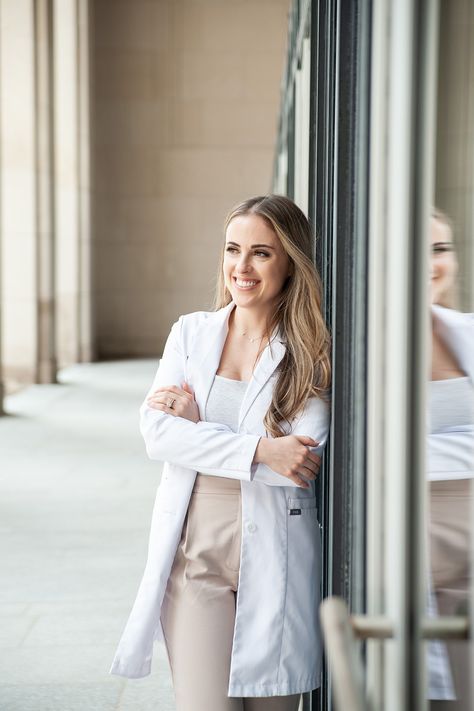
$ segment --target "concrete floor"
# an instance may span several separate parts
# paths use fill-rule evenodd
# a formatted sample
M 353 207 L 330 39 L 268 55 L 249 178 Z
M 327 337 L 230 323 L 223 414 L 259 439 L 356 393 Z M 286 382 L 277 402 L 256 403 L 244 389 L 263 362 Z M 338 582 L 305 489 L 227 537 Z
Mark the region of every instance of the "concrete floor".
M 137 589 L 145 561 L 149 523 L 162 465 L 148 460 L 138 428 L 138 409 L 154 376 L 157 361 L 139 360 L 79 365 L 61 371 L 58 385 L 34 385 L 5 399 L 8 415 L 0 419 L 0 706 L 1 711 L 172 711 L 174 707 L 168 664 L 162 647 L 156 644 L 152 676 L 137 681 L 109 675 L 110 663 Z

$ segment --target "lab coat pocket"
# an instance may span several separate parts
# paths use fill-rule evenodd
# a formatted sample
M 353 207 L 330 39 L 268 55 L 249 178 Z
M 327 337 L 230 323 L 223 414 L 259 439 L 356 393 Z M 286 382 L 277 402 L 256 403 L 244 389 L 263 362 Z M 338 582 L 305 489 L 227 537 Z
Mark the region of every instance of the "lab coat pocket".
M 287 503 L 288 549 L 289 547 L 289 561 L 294 558 L 294 564 L 300 570 L 313 566 L 314 562 L 315 547 L 320 545 L 320 538 L 319 525 L 317 514 L 316 497 L 301 497 L 297 498 L 289 497 Z
M 315 680 L 319 677 L 321 662 L 321 639 L 318 614 L 320 598 L 321 564 L 321 543 L 319 526 L 317 515 L 316 498 L 311 496 L 289 497 L 286 501 L 287 555 L 287 584 L 283 634 L 280 661 L 282 668 L 293 668 L 295 648 L 312 670 Z
M 316 502 L 316 497 L 305 497 L 295 498 L 289 497 L 287 501 L 288 572 L 288 587 L 291 592 L 290 599 L 294 602 L 291 613 L 295 627 L 303 637 L 313 630 L 313 635 L 317 625 L 317 608 L 319 603 L 320 591 L 321 561 L 321 541 Z
M 304 497 L 298 498 L 288 497 L 288 511 L 289 515 L 302 515 L 307 514 L 311 515 L 316 516 L 317 512 L 316 505 L 316 497 Z

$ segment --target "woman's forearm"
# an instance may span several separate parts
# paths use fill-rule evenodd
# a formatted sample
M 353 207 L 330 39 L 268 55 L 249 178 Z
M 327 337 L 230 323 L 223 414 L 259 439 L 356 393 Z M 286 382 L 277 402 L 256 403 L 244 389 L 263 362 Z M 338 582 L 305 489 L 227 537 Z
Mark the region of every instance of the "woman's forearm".
M 256 446 L 259 439 L 257 435 L 235 433 L 224 425 L 202 421 L 196 423 L 183 418 L 167 415 L 150 408 L 144 403 L 141 408 L 140 429 L 146 445 L 146 450 L 150 459 L 167 462 L 214 475 L 221 475 L 250 481 L 252 477 L 252 465 Z
M 269 451 L 271 446 L 271 440 L 266 437 L 260 437 L 254 456 L 254 464 L 267 464 L 269 455 Z

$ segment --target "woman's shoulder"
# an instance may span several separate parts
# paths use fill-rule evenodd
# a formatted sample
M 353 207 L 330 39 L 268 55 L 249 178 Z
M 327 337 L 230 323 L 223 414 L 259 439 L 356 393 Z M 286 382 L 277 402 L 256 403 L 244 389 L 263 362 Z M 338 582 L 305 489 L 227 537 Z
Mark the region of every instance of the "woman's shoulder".
M 442 322 L 449 326 L 462 326 L 470 328 L 474 326 L 474 313 L 460 311 L 436 304 L 431 305 L 432 313 Z
M 178 322 L 181 322 L 183 328 L 192 328 L 204 324 L 210 324 L 215 321 L 217 322 L 224 314 L 228 307 L 225 307 L 221 309 L 210 311 L 205 311 L 203 310 L 191 312 L 183 314 L 179 317 Z
M 198 332 L 205 331 L 209 328 L 212 330 L 223 325 L 232 304 L 231 303 L 226 306 L 217 310 L 211 311 L 207 311 L 201 310 L 182 314 L 173 325 L 172 329 L 178 337 L 187 340 L 189 336 L 194 335 Z

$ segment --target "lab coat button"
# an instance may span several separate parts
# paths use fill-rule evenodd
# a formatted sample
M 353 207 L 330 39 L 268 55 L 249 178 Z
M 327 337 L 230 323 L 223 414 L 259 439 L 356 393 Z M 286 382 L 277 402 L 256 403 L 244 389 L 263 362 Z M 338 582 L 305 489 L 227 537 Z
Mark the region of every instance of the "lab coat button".
M 247 531 L 250 533 L 256 532 L 257 528 L 256 524 L 252 522 L 248 522 L 247 525 Z

